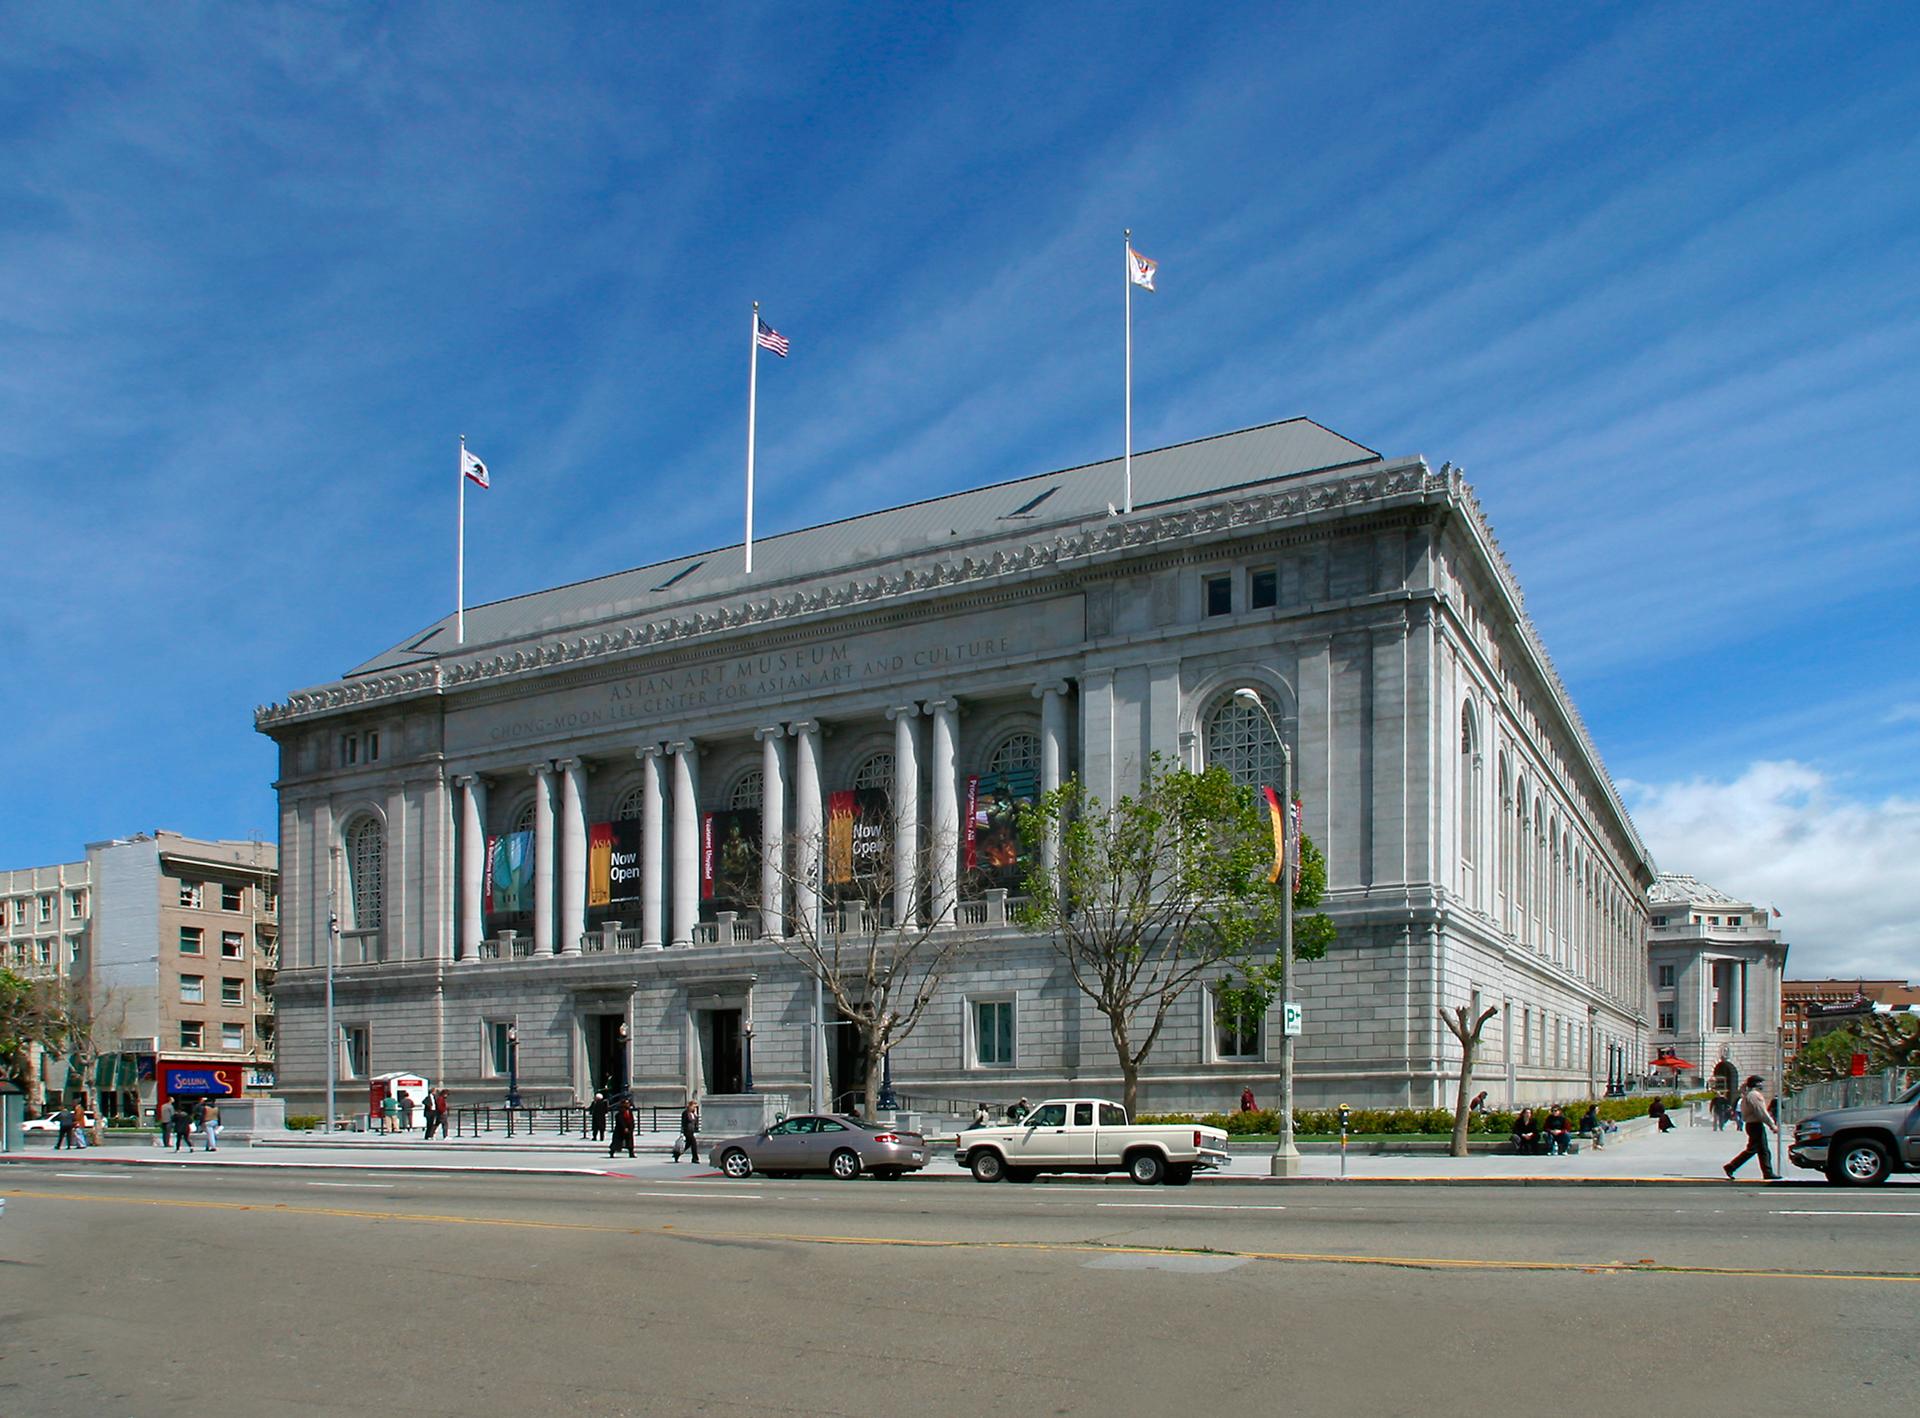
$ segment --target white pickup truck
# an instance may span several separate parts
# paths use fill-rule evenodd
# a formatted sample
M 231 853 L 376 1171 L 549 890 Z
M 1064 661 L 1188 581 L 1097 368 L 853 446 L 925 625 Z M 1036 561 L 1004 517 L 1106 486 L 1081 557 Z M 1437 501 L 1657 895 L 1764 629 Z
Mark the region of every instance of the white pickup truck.
M 981 1182 L 1029 1181 L 1039 1173 L 1098 1173 L 1126 1171 L 1136 1183 L 1183 1185 L 1191 1181 L 1196 1168 L 1222 1167 L 1228 1164 L 1227 1134 L 1220 1129 L 1192 1124 L 1145 1126 L 1131 1124 L 1123 1106 L 1099 1099 L 1069 1098 L 1042 1101 L 1021 1122 L 964 1130 L 956 1137 L 956 1161 Z

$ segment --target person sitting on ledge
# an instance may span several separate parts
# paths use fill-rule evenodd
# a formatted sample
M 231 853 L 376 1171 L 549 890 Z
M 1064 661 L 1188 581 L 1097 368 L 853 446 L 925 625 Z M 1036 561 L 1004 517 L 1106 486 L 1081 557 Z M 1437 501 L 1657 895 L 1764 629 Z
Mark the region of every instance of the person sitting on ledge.
M 1674 1129 L 1675 1125 L 1668 1113 L 1666 1104 L 1657 1096 L 1649 1103 L 1647 1116 L 1657 1121 L 1659 1131 L 1663 1133 Z
M 1516 1152 L 1525 1155 L 1531 1155 L 1539 1152 L 1540 1132 L 1532 1107 L 1523 1107 L 1513 1121 L 1512 1144 Z
M 1568 1120 L 1561 1106 L 1556 1103 L 1550 1110 L 1543 1126 L 1548 1154 L 1568 1155 L 1570 1149 L 1571 1136 Z

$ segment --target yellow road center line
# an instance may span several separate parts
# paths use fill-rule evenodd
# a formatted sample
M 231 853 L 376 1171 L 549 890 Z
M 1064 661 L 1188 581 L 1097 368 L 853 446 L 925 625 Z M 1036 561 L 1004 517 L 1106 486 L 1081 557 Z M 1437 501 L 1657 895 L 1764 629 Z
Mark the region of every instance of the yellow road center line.
M 441 1225 L 462 1225 L 629 1236 L 666 1236 L 679 1239 L 780 1242 L 808 1245 L 925 1249 L 992 1250 L 1101 1255 L 1188 1256 L 1196 1254 L 1287 1263 L 1399 1267 L 1403 1268 L 1564 1273 L 1680 1275 L 1746 1279 L 1920 1284 L 1920 1273 L 1804 1272 L 1732 1267 L 1672 1265 L 1646 1261 L 1624 1262 L 1353 1255 L 1349 1254 L 1162 1247 L 1095 1243 L 856 1236 L 768 1232 L 704 1232 L 671 1225 L 627 1227 L 589 1223 L 223 1201 L 129 1197 L 122 1194 L 64 1193 L 9 1189 L 2 1194 L 16 1198 L 89 1204 L 248 1212 L 276 1215 Z

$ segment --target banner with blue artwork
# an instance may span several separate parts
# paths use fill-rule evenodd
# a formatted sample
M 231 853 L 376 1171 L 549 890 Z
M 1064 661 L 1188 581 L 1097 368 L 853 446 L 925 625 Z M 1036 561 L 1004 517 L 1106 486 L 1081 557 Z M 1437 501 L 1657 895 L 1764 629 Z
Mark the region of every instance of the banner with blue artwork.
M 516 919 L 529 916 L 533 909 L 534 835 L 530 830 L 489 839 L 484 911 L 488 920 L 487 934 L 494 934 L 496 920 L 503 925 L 513 925 Z

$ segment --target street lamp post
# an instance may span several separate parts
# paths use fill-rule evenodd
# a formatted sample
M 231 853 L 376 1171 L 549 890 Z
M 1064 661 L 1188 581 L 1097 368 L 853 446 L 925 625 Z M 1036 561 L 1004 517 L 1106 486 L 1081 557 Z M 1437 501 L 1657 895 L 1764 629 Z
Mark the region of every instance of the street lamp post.
M 513 1135 L 515 1123 L 515 1112 L 521 1105 L 517 1081 L 518 1030 L 517 1017 L 509 1023 L 507 1031 L 508 1053 L 508 1091 L 506 1101 L 509 1136 Z
M 1294 1035 L 1290 1029 L 1293 1012 L 1292 986 L 1293 912 L 1298 846 L 1291 845 L 1283 851 L 1281 940 L 1278 948 L 1281 973 L 1282 1033 L 1280 1056 L 1280 1094 L 1275 1146 L 1270 1158 L 1270 1176 L 1293 1177 L 1300 1175 L 1301 1159 L 1294 1134 Z M 1283 819 L 1281 826 L 1282 843 L 1289 842 L 1293 796 L 1291 753 L 1263 700 L 1253 689 L 1235 689 L 1234 698 L 1255 707 L 1273 734 L 1281 755 L 1282 777 L 1281 808 Z
M 619 1059 L 618 1087 L 615 1094 L 615 1098 L 624 1098 L 630 1091 L 630 1025 L 624 1018 L 618 1025 Z
M 325 992 L 327 1048 L 326 1053 L 326 1117 L 322 1131 L 329 1132 L 335 1128 L 336 1112 L 335 1094 L 338 1066 L 339 1039 L 334 1015 L 334 975 L 339 935 L 339 921 L 336 898 L 336 885 L 341 853 L 338 846 L 331 848 L 327 900 L 328 905 Z

